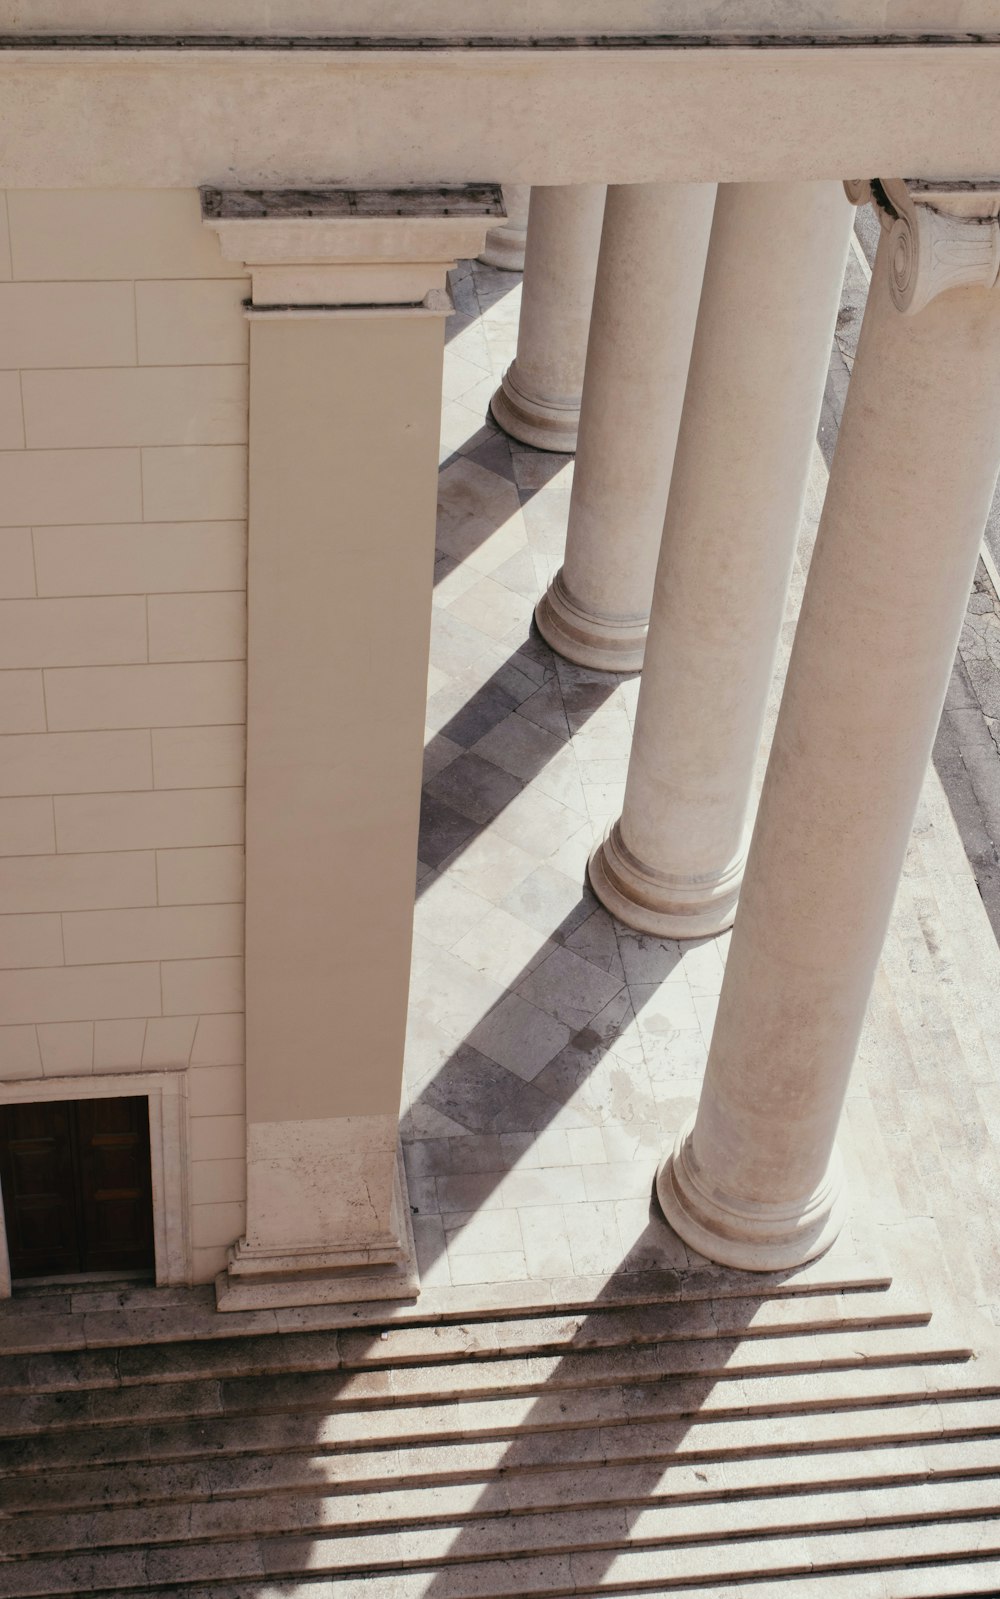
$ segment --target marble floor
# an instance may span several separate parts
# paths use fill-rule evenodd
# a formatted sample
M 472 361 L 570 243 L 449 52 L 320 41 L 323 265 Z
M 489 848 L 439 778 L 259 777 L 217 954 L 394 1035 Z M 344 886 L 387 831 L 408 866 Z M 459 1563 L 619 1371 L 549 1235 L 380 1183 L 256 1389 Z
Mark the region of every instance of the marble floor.
M 429 676 L 425 775 L 402 1131 L 414 1228 L 425 1287 L 499 1284 L 701 1263 L 662 1222 L 650 1194 L 655 1166 L 699 1094 L 729 936 L 680 945 L 632 933 L 601 909 L 585 882 L 587 852 L 621 806 L 639 678 L 583 671 L 554 656 L 532 627 L 532 606 L 562 559 L 573 459 L 519 447 L 485 419 L 490 396 L 515 349 L 520 278 L 466 263 L 455 273 L 446 362 L 434 623 Z M 1000 956 L 940 784 L 930 769 L 842 1127 L 842 1149 L 851 1175 L 856 1235 L 881 1235 L 893 1263 L 1000 1321 Z M 828 473 L 817 447 L 769 721 L 771 727 Z

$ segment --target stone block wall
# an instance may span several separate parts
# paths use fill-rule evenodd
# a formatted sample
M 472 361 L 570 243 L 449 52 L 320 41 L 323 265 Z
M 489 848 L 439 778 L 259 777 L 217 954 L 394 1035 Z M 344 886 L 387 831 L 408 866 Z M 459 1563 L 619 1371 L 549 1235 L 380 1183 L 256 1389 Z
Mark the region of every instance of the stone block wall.
M 193 1278 L 206 1281 L 224 1264 L 226 1247 L 243 1232 L 245 1171 L 242 1017 L 247 326 L 240 304 L 249 288 L 202 226 L 195 192 L 18 191 L 0 197 L 0 1092 L 27 1079 L 72 1079 L 148 1071 L 187 1073 Z

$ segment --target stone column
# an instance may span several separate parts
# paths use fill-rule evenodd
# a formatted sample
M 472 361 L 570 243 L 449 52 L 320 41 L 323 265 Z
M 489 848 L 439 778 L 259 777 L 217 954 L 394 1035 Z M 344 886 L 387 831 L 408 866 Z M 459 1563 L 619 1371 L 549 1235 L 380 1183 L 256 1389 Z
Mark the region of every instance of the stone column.
M 715 185 L 639 184 L 608 187 L 592 314 L 564 563 L 535 610 L 541 635 L 564 657 L 586 667 L 625 672 L 638 671 L 642 664 L 653 584 L 700 295 L 715 196 Z
M 656 578 L 650 626 L 622 815 L 591 858 L 591 881 L 600 899 L 620 921 L 658 937 L 688 938 L 718 933 L 733 920 L 745 860 L 747 811 L 828 365 L 853 212 L 839 183 L 726 184 L 719 188 Z
M 834 1137 L 961 628 L 1000 459 L 1000 187 L 883 183 L 874 188 L 886 207 L 884 228 L 753 839 L 700 1105 L 659 1174 L 658 1191 L 665 1213 L 681 1237 L 714 1260 L 752 1270 L 784 1269 L 814 1257 L 833 1241 L 844 1217 L 845 1197 Z
M 570 452 L 575 450 L 590 320 L 606 190 L 604 185 L 534 186 L 531 193 L 517 353 L 490 405 L 494 419 L 512 438 L 541 449 Z
M 225 256 L 248 263 L 252 275 L 250 378 L 246 985 L 247 1227 L 217 1285 L 220 1310 L 362 1298 L 409 1298 L 419 1289 L 397 1143 L 409 968 L 433 568 L 446 271 L 456 258 L 474 256 L 501 201 L 496 189 L 414 190 L 380 213 L 378 193 L 205 194 L 206 220 L 218 230 Z
M 519 272 L 524 270 L 529 204 L 531 190 L 529 185 L 505 185 L 501 186 L 508 220 L 501 226 L 491 228 L 486 237 L 485 246 L 478 258 L 483 263 L 500 269 Z

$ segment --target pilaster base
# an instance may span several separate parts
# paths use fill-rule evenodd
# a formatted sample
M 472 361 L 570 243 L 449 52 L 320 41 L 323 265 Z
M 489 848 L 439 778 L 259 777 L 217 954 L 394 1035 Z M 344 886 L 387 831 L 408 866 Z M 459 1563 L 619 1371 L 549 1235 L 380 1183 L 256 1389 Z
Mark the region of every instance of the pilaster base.
M 478 257 L 479 262 L 506 271 L 523 272 L 526 240 L 526 230 L 512 229 L 508 227 L 492 229 L 487 235 L 484 248 Z
M 560 569 L 535 608 L 535 618 L 539 631 L 552 648 L 564 658 L 583 667 L 620 673 L 637 672 L 642 666 L 648 628 L 648 616 L 632 621 L 623 621 L 589 614 L 576 606 L 567 590 Z
M 589 859 L 589 876 L 594 892 L 609 911 L 623 924 L 653 936 L 680 940 L 713 936 L 729 928 L 734 921 L 745 859 L 745 847 L 723 871 L 708 878 L 685 877 L 656 871 L 640 862 L 622 842 L 619 822 L 615 822 Z
M 838 1237 L 847 1215 L 842 1163 L 838 1149 L 834 1149 L 822 1182 L 804 1202 L 795 1205 L 756 1204 L 725 1193 L 709 1182 L 693 1155 L 692 1138 L 696 1112 L 681 1128 L 674 1149 L 661 1166 L 656 1179 L 657 1196 L 665 1218 L 683 1241 L 712 1261 L 747 1271 L 770 1272 L 795 1268 L 823 1253 Z
M 576 448 L 580 414 L 579 400 L 573 405 L 561 405 L 525 395 L 516 387 L 516 360 L 503 376 L 500 387 L 491 400 L 490 409 L 495 422 L 512 438 L 534 447 L 552 452 L 573 453 Z
M 373 1300 L 413 1301 L 419 1296 L 420 1284 L 402 1154 L 398 1154 L 391 1206 L 393 1242 L 370 1248 L 345 1244 L 343 1248 L 306 1248 L 302 1249 L 250 1247 L 244 1237 L 231 1248 L 227 1269 L 216 1278 L 216 1309 L 225 1312 Z

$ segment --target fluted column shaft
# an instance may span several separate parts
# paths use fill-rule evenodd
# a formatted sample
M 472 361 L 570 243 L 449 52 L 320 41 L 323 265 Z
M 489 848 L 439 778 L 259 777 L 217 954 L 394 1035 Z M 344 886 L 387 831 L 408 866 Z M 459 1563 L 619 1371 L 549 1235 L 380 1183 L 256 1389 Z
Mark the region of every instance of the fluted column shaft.
M 576 446 L 587 344 L 606 190 L 603 184 L 533 187 L 531 192 L 517 353 L 490 405 L 495 420 L 508 434 L 523 443 L 555 451 L 573 451 Z
M 910 315 L 896 308 L 911 291 L 916 234 L 901 224 L 883 234 L 763 791 L 699 1108 L 657 1180 L 663 1209 L 679 1234 L 713 1259 L 748 1269 L 778 1269 L 805 1261 L 833 1241 L 844 1215 L 844 1199 L 835 1133 L 955 652 L 1000 460 L 1000 288 L 957 287 Z M 915 275 L 933 277 L 947 257 L 934 250 Z M 972 230 L 974 250 L 990 233 L 986 223 Z M 959 239 L 952 259 L 963 272 L 967 262 Z M 1000 232 L 994 220 L 995 267 L 1000 266 Z
M 662 937 L 708 936 L 730 925 L 735 911 L 745 856 L 746 817 L 826 376 L 852 215 L 840 183 L 722 184 L 718 194 L 654 591 L 652 612 L 622 816 L 591 860 L 591 882 L 605 905 L 626 924 Z
M 536 619 L 543 636 L 563 657 L 585 666 L 616 671 L 637 671 L 642 664 L 653 584 L 711 226 L 716 185 L 616 184 L 608 188 L 592 313 L 564 563 L 537 607 Z

